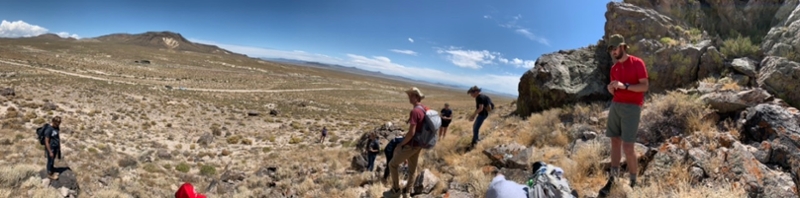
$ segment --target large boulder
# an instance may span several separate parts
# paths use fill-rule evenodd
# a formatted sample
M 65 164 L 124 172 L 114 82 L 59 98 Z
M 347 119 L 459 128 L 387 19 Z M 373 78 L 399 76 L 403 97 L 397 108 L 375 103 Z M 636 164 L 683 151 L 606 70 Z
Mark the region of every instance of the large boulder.
M 742 134 L 743 143 L 750 143 L 761 147 L 766 144 L 770 150 L 770 156 L 763 158 L 770 164 L 778 165 L 781 169 L 790 171 L 795 181 L 800 181 L 800 150 L 800 124 L 795 113 L 786 108 L 777 105 L 769 104 L 760 104 L 747 110 L 747 111 L 741 134 Z M 800 190 L 800 185 L 796 187 Z
M 769 56 L 761 61 L 761 69 L 758 75 L 757 81 L 758 86 L 762 87 L 779 98 L 783 99 L 790 105 L 796 107 L 800 107 L 800 92 L 797 91 L 800 86 L 800 63 L 794 62 L 782 57 Z
M 700 97 L 700 100 L 707 104 L 719 113 L 728 113 L 737 112 L 746 109 L 747 107 L 754 106 L 772 99 L 772 95 L 768 93 L 764 90 L 759 88 L 751 89 L 737 92 L 730 90 L 707 93 Z
M 604 48 L 605 44 L 602 40 L 598 44 L 574 50 L 556 52 L 544 55 L 537 59 L 534 67 L 522 76 L 518 87 L 519 95 L 517 102 L 517 114 L 526 117 L 532 113 L 577 102 L 603 100 L 610 99 L 610 95 L 605 88 L 608 82 L 608 73 L 610 65 L 610 57 Z
M 786 0 L 783 6 L 780 7 L 774 19 L 777 21 L 776 26 L 771 28 L 764 38 L 761 47 L 767 55 L 776 56 L 788 56 L 791 54 L 795 54 L 800 53 L 800 35 L 796 34 L 800 31 L 800 7 L 798 7 L 798 0 Z

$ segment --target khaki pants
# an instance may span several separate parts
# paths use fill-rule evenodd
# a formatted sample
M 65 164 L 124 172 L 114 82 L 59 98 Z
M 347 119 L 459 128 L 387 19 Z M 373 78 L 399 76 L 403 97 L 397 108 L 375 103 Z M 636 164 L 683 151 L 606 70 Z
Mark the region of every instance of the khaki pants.
M 415 179 L 414 175 L 418 164 L 418 161 L 422 148 L 416 147 L 412 147 L 407 145 L 395 149 L 392 160 L 389 163 L 389 167 L 390 173 L 392 180 L 392 187 L 395 189 L 399 189 L 399 177 L 398 166 L 408 159 L 408 172 L 409 180 L 406 185 L 407 192 L 410 192 L 411 188 L 413 185 Z

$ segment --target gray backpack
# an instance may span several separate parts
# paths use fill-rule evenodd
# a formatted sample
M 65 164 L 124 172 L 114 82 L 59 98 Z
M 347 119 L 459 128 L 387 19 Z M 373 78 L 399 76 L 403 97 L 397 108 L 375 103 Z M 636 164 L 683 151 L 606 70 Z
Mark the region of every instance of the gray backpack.
M 416 142 L 421 148 L 426 149 L 430 149 L 434 147 L 437 141 L 438 137 L 438 131 L 441 125 L 441 118 L 438 112 L 432 109 L 425 111 L 425 108 L 420 105 L 416 107 L 422 109 L 425 113 L 422 129 L 422 131 L 417 131 L 414 135 L 412 140 Z

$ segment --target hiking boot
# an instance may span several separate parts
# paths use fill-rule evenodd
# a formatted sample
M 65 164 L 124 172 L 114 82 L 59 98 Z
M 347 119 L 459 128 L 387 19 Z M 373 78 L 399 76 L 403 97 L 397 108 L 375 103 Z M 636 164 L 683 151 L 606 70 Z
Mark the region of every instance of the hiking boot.
M 636 181 L 635 180 L 631 180 L 630 183 L 629 187 L 630 186 L 632 188 L 634 188 L 636 184 Z
M 391 189 L 383 193 L 385 198 L 397 198 L 401 196 L 402 195 L 402 191 L 399 189 Z
M 52 173 L 48 175 L 48 178 L 51 180 L 58 180 L 58 173 Z
M 608 196 L 609 195 L 614 184 L 614 177 L 610 177 L 608 181 L 605 185 L 599 192 L 598 198 L 603 198 Z

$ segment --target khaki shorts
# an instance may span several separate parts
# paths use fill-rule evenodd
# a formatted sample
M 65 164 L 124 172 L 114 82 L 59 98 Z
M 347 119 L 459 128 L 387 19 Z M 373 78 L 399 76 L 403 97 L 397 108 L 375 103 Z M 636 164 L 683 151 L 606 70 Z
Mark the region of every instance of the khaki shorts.
M 631 104 L 612 102 L 608 115 L 606 137 L 620 137 L 625 142 L 632 143 L 636 141 L 637 137 L 637 133 L 640 121 L 641 111 L 641 107 L 637 105 Z

